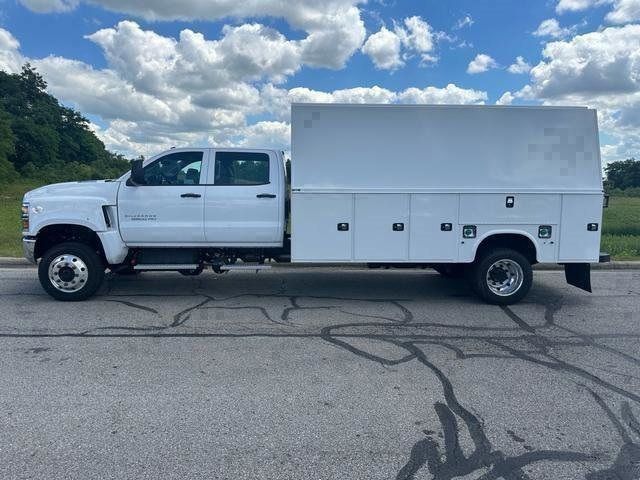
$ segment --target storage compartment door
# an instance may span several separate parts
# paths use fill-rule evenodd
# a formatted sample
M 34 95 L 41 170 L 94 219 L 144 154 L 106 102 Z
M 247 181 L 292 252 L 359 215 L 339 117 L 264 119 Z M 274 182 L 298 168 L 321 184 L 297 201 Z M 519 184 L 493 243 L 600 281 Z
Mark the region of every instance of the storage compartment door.
M 411 225 L 410 236 L 410 260 L 418 262 L 437 261 L 456 262 L 458 254 L 459 231 L 458 218 L 458 194 L 415 194 L 411 196 L 410 221 Z
M 355 194 L 355 217 L 354 250 L 356 261 L 408 261 L 409 224 L 409 195 L 403 194 Z
M 296 262 L 309 261 L 317 262 L 348 261 L 352 260 L 353 208 L 353 194 L 324 194 L 296 193 L 292 194 L 292 222 L 291 226 L 292 242 L 292 261 Z
M 598 262 L 599 258 L 602 223 L 602 195 L 564 194 L 562 200 L 562 212 L 560 237 L 559 262 L 567 261 L 576 262 Z M 597 231 L 589 231 L 587 227 L 589 223 L 597 223 Z

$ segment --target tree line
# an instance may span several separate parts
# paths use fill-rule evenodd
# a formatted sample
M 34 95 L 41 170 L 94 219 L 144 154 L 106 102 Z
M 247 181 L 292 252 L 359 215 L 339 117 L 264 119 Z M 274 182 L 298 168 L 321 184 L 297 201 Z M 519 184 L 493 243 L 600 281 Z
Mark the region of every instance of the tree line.
M 110 152 L 89 127 L 89 121 L 78 112 L 60 104 L 56 98 L 46 92 L 47 83 L 31 65 L 25 64 L 20 73 L 12 74 L 0 70 L 0 183 L 10 183 L 19 179 L 43 183 L 72 180 L 116 178 L 129 168 L 129 162 L 124 156 Z
M 620 194 L 632 196 L 640 196 L 640 161 L 633 158 L 622 161 L 615 161 L 608 164 L 605 168 L 606 175 L 605 188 L 609 193 L 616 194 Z

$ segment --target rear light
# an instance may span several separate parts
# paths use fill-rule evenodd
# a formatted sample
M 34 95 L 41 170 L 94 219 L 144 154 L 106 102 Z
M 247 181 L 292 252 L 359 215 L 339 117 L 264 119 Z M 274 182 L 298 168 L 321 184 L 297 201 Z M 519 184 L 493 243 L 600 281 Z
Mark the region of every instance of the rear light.
M 598 223 L 588 223 L 587 226 L 587 230 L 590 231 L 595 232 L 593 231 L 598 231 L 599 226 Z
M 552 226 L 548 225 L 540 225 L 538 231 L 538 237 L 544 239 L 548 239 L 552 237 Z
M 22 227 L 23 231 L 28 231 L 29 229 L 29 204 L 27 203 L 23 203 L 22 206 L 21 217 Z

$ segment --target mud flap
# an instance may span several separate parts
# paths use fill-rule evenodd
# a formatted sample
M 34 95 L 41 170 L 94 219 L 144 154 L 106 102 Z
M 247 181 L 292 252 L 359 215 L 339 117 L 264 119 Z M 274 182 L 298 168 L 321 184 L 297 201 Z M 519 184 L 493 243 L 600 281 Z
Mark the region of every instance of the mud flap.
M 573 263 L 564 265 L 565 271 L 565 276 L 567 283 L 590 293 L 592 292 L 590 278 L 590 263 Z

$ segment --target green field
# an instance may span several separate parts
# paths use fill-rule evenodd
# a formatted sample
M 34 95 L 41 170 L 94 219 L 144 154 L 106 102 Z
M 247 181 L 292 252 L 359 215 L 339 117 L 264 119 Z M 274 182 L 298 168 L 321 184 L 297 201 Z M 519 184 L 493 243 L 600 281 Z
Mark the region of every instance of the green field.
M 604 209 L 603 231 L 602 244 L 601 249 L 611 254 L 614 258 L 619 260 L 628 259 L 640 259 L 640 197 L 611 197 L 608 209 Z
M 604 210 L 602 250 L 611 254 L 617 260 L 631 259 L 640 259 L 640 197 L 611 197 L 609 208 Z M 35 187 L 32 185 L 21 185 L 0 185 L 0 256 L 21 257 L 20 207 L 23 193 Z

